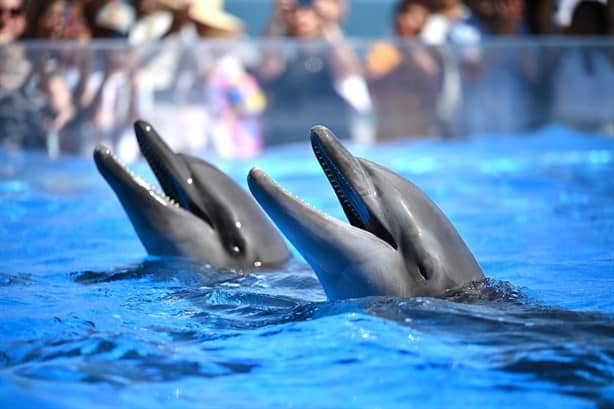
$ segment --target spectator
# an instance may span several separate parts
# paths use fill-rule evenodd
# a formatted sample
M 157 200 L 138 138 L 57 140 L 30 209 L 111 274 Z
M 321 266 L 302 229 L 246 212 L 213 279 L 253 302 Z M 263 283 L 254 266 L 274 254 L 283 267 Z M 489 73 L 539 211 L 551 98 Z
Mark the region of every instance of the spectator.
M 137 12 L 137 23 L 130 34 L 131 40 L 139 43 L 151 39 L 156 40 L 162 38 L 180 34 L 186 27 L 192 26 L 200 37 L 237 37 L 243 32 L 243 24 L 239 19 L 225 12 L 220 1 L 210 0 L 135 0 L 134 4 Z
M 302 46 L 291 55 L 285 55 L 280 48 L 265 54 L 258 73 L 267 94 L 269 108 L 265 114 L 265 122 L 267 142 L 273 144 L 291 140 L 304 140 L 305 130 L 318 123 L 326 124 L 343 137 L 349 136 L 367 138 L 359 133 L 369 134 L 368 127 L 361 128 L 358 121 L 352 123 L 351 119 L 369 115 L 371 110 L 371 102 L 358 59 L 351 49 L 342 42 L 338 33 L 329 38 L 330 32 L 325 31 L 328 23 L 318 10 L 323 10 L 322 2 L 318 9 L 314 0 L 277 0 L 270 23 L 267 29 L 267 36 L 276 36 L 282 33 L 290 38 L 298 40 L 307 40 L 315 46 Z M 336 13 L 330 13 L 329 20 L 333 15 L 342 16 Z M 350 133 L 346 132 L 350 126 Z
M 470 22 L 476 28 L 484 35 L 516 35 L 527 31 L 524 22 L 524 0 L 468 0 L 467 2 L 472 11 L 474 16 Z
M 188 14 L 188 18 L 196 27 L 198 33 L 201 37 L 214 38 L 235 38 L 241 35 L 244 31 L 243 23 L 236 17 L 227 13 L 223 9 L 222 2 L 214 0 L 192 0 Z
M 314 0 L 314 6 L 323 21 L 323 34 L 325 38 L 332 39 L 341 38 L 343 35 L 341 24 L 348 10 L 347 4 L 345 0 Z
M 450 129 L 456 130 L 461 134 L 483 134 L 517 132 L 527 129 L 535 120 L 535 107 L 531 105 L 533 101 L 532 94 L 533 85 L 537 79 L 537 55 L 530 50 L 515 46 L 502 47 L 489 41 L 494 36 L 517 36 L 527 32 L 523 22 L 524 10 L 524 2 L 520 0 L 471 0 L 467 2 L 472 11 L 472 17 L 466 22 L 476 30 L 476 37 L 458 48 L 460 52 L 459 69 L 462 85 L 462 101 L 452 119 Z
M 434 12 L 429 17 L 419 35 L 427 44 L 440 45 L 450 41 L 450 32 L 454 30 L 466 30 L 466 21 L 470 19 L 471 15 L 471 11 L 464 5 L 462 0 L 430 0 L 430 4 Z
M 229 158 L 246 157 L 252 157 L 261 151 L 263 144 L 260 120 L 260 115 L 267 104 L 263 93 L 254 77 L 247 73 L 237 57 L 228 54 L 218 60 L 208 79 L 207 86 L 209 107 L 211 118 L 210 135 L 216 150 L 221 156 Z
M 557 5 L 555 0 L 525 0 L 525 19 L 528 32 L 534 35 L 551 35 L 556 34 L 557 30 L 554 17 Z
M 308 1 L 296 0 L 277 0 L 274 7 L 274 11 L 264 34 L 268 37 L 283 36 L 293 36 L 297 33 L 291 33 L 292 17 L 293 12 L 297 4 L 302 4 L 305 6 L 312 6 L 314 12 L 318 15 L 320 20 L 318 30 L 316 37 L 325 37 L 329 39 L 338 38 L 343 36 L 341 23 L 347 12 L 348 8 L 345 0 L 312 0 Z
M 79 70 L 79 62 L 83 53 L 79 50 L 71 49 L 70 51 L 58 50 L 48 50 L 38 52 L 31 57 L 39 69 L 43 86 L 48 95 L 50 108 L 55 113 L 53 121 L 48 121 L 46 125 L 52 135 L 60 134 L 64 128 L 75 117 L 78 102 L 81 98 L 82 88 L 79 83 L 84 73 Z M 76 40 L 83 41 L 91 39 L 91 32 L 84 15 L 83 3 L 72 0 L 51 0 L 39 5 L 35 11 L 33 24 L 29 34 L 36 39 L 59 40 Z
M 77 109 L 74 118 L 66 125 L 61 134 L 63 149 L 73 152 L 85 154 L 91 151 L 96 143 L 104 143 L 114 147 L 121 158 L 127 161 L 135 158 L 138 150 L 132 143 L 134 138 L 129 135 L 130 124 L 138 117 L 136 86 L 134 75 L 136 64 L 136 57 L 131 49 L 126 47 L 98 48 L 94 59 L 89 55 L 83 53 L 75 55 L 65 73 L 69 77 L 73 72 L 79 78 L 73 81 L 73 102 Z M 97 38 L 126 40 L 130 29 L 134 23 L 135 13 L 133 8 L 126 4 L 110 0 L 92 0 L 84 3 L 83 15 L 93 36 Z
M 32 70 L 28 83 L 36 88 L 38 93 L 42 96 L 45 114 L 41 123 L 48 149 L 56 150 L 59 133 L 70 120 L 74 117 L 75 111 L 70 90 L 61 71 L 62 53 L 46 50 L 38 50 L 30 55 Z M 30 2 L 27 10 L 31 24 L 29 32 L 24 34 L 24 38 L 50 39 L 61 40 L 70 39 L 84 39 L 89 37 L 89 32 L 81 17 L 82 5 L 76 1 L 54 0 L 47 2 Z M 65 53 L 69 55 L 73 53 Z
M 259 152 L 261 140 L 258 117 L 261 111 L 246 108 L 234 98 L 244 97 L 253 90 L 260 92 L 258 85 L 251 82 L 253 78 L 243 69 L 241 61 L 230 53 L 220 56 L 213 53 L 210 48 L 193 47 L 193 41 L 200 37 L 231 38 L 240 36 L 243 32 L 243 23 L 237 18 L 225 12 L 222 7 L 222 2 L 207 0 L 187 0 L 181 1 L 159 0 L 140 0 L 136 4 L 140 20 L 130 34 L 130 42 L 146 45 L 163 36 L 167 41 L 162 45 L 154 42 L 150 47 L 139 47 L 143 57 L 137 76 L 140 106 L 147 115 L 170 119 L 157 124 L 160 131 L 175 135 L 170 144 L 177 150 L 204 150 L 209 145 L 224 157 L 248 156 Z M 177 119 L 194 125 L 176 133 Z M 165 17 L 168 24 L 162 24 Z
M 21 45 L 14 44 L 0 47 L 0 144 L 5 145 L 35 149 L 45 149 L 47 141 L 47 131 L 42 125 L 53 116 L 48 107 L 47 98 L 40 85 L 40 79 L 30 62 L 26 57 L 24 49 Z
M 422 44 L 415 41 L 420 34 L 432 12 L 432 3 L 428 0 L 403 0 L 398 3 L 394 16 L 395 33 L 399 40 L 398 46 L 387 43 L 378 43 L 371 47 L 366 57 L 367 77 L 376 112 L 378 139 L 390 139 L 411 136 L 433 136 L 437 134 L 435 108 L 440 86 L 440 66 L 431 51 Z M 401 39 L 413 42 L 400 42 Z
M 136 23 L 131 30 L 129 36 L 131 42 L 141 44 L 153 40 L 158 40 L 179 32 L 182 28 L 184 21 L 185 9 L 189 6 L 186 1 L 165 2 L 158 0 L 134 0 L 133 2 L 136 13 Z
M 26 29 L 26 17 L 25 0 L 0 0 L 0 45 L 10 43 L 20 38 L 24 33 Z
M 576 48 L 565 49 L 558 63 L 553 78 L 553 115 L 556 120 L 575 127 L 592 131 L 607 131 L 606 127 L 614 127 L 614 105 L 606 103 L 595 103 L 595 101 L 609 101 L 614 93 L 614 63 L 612 59 L 611 52 L 607 47 L 587 46 L 580 49 Z M 598 1 L 585 0 L 580 2 L 573 11 L 571 24 L 568 30 L 568 35 L 575 36 L 606 36 L 609 31 L 609 24 L 606 5 Z
M 114 39 L 127 39 L 130 31 L 136 20 L 136 10 L 130 5 L 120 1 L 108 0 L 94 0 L 90 3 L 87 2 L 89 22 L 92 32 L 93 38 Z
M 437 46 L 431 50 L 436 55 L 442 69 L 440 91 L 435 104 L 436 120 L 438 124 L 438 130 L 441 135 L 446 137 L 458 134 L 458 130 L 453 121 L 462 103 L 462 87 L 460 71 L 462 65 L 471 66 L 479 57 L 477 46 L 480 40 L 480 33 L 471 23 L 473 17 L 471 11 L 462 0 L 431 0 L 426 3 L 433 10 L 419 34 L 420 39 L 430 46 Z M 452 44 L 453 48 L 441 47 L 446 44 Z
M 609 34 L 609 24 L 607 6 L 600 1 L 592 0 L 588 1 L 584 0 L 577 4 L 573 12 L 572 17 L 571 24 L 567 33 L 572 36 L 604 36 Z
M 33 23 L 30 29 L 30 36 L 37 39 L 58 40 L 89 40 L 91 37 L 91 33 L 84 15 L 83 3 L 72 0 L 51 0 L 37 4 L 38 8 L 33 13 Z

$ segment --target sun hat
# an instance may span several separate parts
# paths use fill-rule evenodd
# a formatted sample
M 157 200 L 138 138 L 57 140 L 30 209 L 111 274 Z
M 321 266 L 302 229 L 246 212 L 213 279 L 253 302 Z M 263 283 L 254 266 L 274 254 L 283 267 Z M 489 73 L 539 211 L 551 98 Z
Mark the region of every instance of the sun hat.
M 127 4 L 117 1 L 111 1 L 100 8 L 95 17 L 95 24 L 100 27 L 115 32 L 119 36 L 127 36 L 131 29 L 135 21 L 136 15 L 134 8 Z
M 165 11 L 175 13 L 188 9 L 188 19 L 200 29 L 199 31 L 206 33 L 207 36 L 216 37 L 234 37 L 240 35 L 244 30 L 244 25 L 240 19 L 224 11 L 224 4 L 223 0 L 158 0 L 157 3 L 158 14 Z
M 206 30 L 207 34 L 212 36 L 233 37 L 240 35 L 245 30 L 242 21 L 238 18 L 224 11 L 224 4 L 222 0 L 190 0 L 189 17 L 194 24 Z
M 173 13 L 166 11 L 155 11 L 155 12 L 140 18 L 134 25 L 130 31 L 129 36 L 129 40 L 131 44 L 140 44 L 161 39 L 168 33 L 172 26 L 173 22 Z

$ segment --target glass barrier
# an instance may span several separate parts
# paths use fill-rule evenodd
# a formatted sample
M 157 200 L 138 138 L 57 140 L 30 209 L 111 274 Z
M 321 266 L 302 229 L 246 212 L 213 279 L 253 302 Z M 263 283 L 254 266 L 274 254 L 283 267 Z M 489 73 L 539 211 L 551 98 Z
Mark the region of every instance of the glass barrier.
M 325 124 L 339 136 L 364 143 L 412 137 L 455 138 L 479 134 L 513 134 L 554 123 L 598 133 L 614 134 L 614 41 L 554 39 L 543 40 L 495 41 L 457 47 L 427 47 L 419 43 L 393 40 L 337 42 L 255 41 L 229 42 L 163 42 L 136 47 L 120 43 L 21 43 L 0 47 L 0 144 L 47 150 L 51 156 L 65 153 L 89 156 L 97 143 L 109 144 L 127 162 L 139 153 L 130 125 L 140 117 L 152 123 L 175 149 L 187 152 L 212 151 L 224 157 L 252 157 L 268 146 L 307 140 L 308 130 L 314 124 Z

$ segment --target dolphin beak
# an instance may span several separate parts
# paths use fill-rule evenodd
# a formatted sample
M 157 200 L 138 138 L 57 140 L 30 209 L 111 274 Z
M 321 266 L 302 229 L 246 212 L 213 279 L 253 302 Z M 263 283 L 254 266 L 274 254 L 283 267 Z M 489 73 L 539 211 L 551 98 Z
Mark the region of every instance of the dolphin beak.
M 350 225 L 317 210 L 286 191 L 266 175 L 264 171 L 254 167 L 248 174 L 248 186 L 253 195 L 290 241 L 299 251 L 315 271 L 327 294 L 337 294 L 332 298 L 346 298 L 369 295 L 356 290 L 356 288 L 373 288 L 377 283 L 366 283 L 373 280 L 371 273 L 358 274 L 348 271 L 348 266 L 359 264 L 365 266 L 365 272 L 384 270 L 399 271 L 397 252 L 387 243 L 366 230 Z
M 110 149 L 103 145 L 99 145 L 94 148 L 93 158 L 98 169 L 101 174 L 117 194 L 122 202 L 128 203 L 128 199 L 135 201 L 134 197 L 138 197 L 143 201 L 150 201 L 154 198 L 153 202 L 163 206 L 175 205 L 171 198 L 165 197 L 159 193 L 156 189 L 122 165 L 113 154 Z
M 318 251 L 330 249 L 325 243 L 329 241 L 336 242 L 334 235 L 338 235 L 340 231 L 355 230 L 357 234 L 365 234 L 363 230 L 354 227 L 316 209 L 288 192 L 270 178 L 262 169 L 252 168 L 248 175 L 248 185 L 250 190 L 259 203 L 276 222 L 286 235 L 299 249 L 314 248 L 323 245 Z
M 97 145 L 94 150 L 93 157 L 95 163 L 99 171 L 110 184 L 115 185 L 118 179 L 128 180 L 130 178 L 122 172 L 119 172 L 120 165 L 114 160 L 113 155 L 109 148 L 103 145 Z

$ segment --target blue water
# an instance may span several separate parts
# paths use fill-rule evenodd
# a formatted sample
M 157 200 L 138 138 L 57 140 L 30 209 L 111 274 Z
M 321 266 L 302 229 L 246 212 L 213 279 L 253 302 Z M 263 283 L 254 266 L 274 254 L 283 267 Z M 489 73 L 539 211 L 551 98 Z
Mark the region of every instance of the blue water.
M 613 407 L 614 401 L 614 140 L 551 127 L 530 135 L 486 137 L 454 142 L 423 141 L 373 147 L 351 147 L 352 151 L 398 171 L 425 190 L 452 220 L 491 279 L 441 300 L 381 298 L 328 302 L 315 276 L 298 256 L 283 269 L 247 274 L 211 271 L 208 267 L 180 259 L 147 257 L 116 197 L 98 174 L 91 160 L 72 158 L 51 161 L 39 155 L 0 150 L 0 406 L 48 408 L 123 407 L 278 408 L 521 407 L 556 408 Z M 343 219 L 342 210 L 307 145 L 274 150 L 251 162 L 214 161 L 243 185 L 248 168 L 257 164 L 294 193 L 327 212 Z M 150 174 L 144 162 L 132 167 L 140 174 Z

